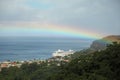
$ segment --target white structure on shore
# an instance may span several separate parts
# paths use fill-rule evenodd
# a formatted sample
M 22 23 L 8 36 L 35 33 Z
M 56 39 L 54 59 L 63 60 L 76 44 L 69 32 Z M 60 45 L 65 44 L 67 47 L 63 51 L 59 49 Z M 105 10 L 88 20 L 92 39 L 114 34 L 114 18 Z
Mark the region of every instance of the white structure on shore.
M 52 57 L 58 57 L 56 56 L 63 57 L 74 53 L 74 51 L 72 50 L 66 51 L 58 49 L 59 50 L 55 51 L 52 55 L 54 56 Z

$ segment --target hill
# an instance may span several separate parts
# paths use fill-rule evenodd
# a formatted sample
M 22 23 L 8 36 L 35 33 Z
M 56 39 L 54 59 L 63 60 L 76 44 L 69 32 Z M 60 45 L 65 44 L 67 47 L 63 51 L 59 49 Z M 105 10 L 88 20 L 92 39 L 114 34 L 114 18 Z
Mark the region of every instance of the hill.
M 111 35 L 109 36 L 104 37 L 101 39 L 97 40 L 93 41 L 93 42 L 90 47 L 91 49 L 96 50 L 101 50 L 105 49 L 107 45 L 113 43 L 111 42 L 115 42 L 120 43 L 120 35 Z

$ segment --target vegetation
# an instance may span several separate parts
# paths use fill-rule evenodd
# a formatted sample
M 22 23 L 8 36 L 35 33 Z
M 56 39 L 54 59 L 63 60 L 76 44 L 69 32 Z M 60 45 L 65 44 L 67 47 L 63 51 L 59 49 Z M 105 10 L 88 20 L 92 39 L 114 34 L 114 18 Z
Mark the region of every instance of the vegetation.
M 68 63 L 64 64 L 61 61 L 61 66 L 57 66 L 57 65 L 50 63 L 53 65 L 48 65 L 48 63 L 37 64 L 37 63 L 28 64 L 24 64 L 20 67 L 22 68 L 13 67 L 1 69 L 3 70 L 0 73 L 0 80 L 120 80 L 120 48 L 120 44 L 114 43 L 112 44 L 111 44 L 105 49 L 107 50 L 98 51 L 91 53 L 83 55 L 78 55 L 80 56 L 74 59 Z M 80 54 L 78 51 L 77 54 Z

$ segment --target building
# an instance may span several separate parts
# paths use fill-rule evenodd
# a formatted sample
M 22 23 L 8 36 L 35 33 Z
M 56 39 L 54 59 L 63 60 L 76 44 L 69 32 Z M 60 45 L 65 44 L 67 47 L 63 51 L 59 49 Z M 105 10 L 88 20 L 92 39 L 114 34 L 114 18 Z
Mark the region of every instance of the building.
M 62 57 L 67 56 L 73 54 L 74 52 L 75 51 L 71 50 L 66 51 L 58 49 L 57 51 L 56 51 L 52 54 L 54 58 L 55 57 L 59 56 Z

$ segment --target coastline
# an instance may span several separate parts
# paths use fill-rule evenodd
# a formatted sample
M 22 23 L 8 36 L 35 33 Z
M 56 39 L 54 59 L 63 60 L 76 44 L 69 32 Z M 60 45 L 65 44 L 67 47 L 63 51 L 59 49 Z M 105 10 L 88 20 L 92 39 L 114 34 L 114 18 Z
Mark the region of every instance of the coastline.
M 75 51 L 71 50 L 67 51 L 61 50 L 62 52 L 61 54 L 60 50 L 58 50 L 57 52 L 56 50 L 56 55 L 54 55 L 51 57 L 47 59 L 38 59 L 26 60 L 16 61 L 12 61 L 8 60 L 0 62 L 0 71 L 4 68 L 14 67 L 18 67 L 19 68 L 24 64 L 28 64 L 37 63 L 38 64 L 47 63 L 48 66 L 54 63 L 58 66 L 60 66 L 61 61 L 62 62 L 66 62 L 65 63 L 70 61 L 69 57 L 70 59 L 71 55 L 75 53 Z M 66 58 L 67 57 L 69 58 Z

